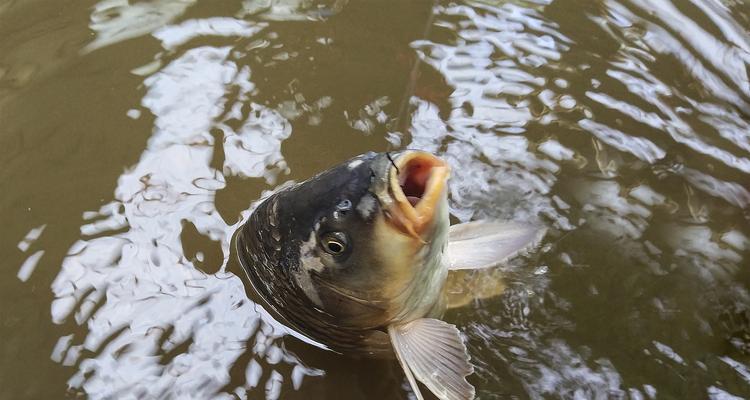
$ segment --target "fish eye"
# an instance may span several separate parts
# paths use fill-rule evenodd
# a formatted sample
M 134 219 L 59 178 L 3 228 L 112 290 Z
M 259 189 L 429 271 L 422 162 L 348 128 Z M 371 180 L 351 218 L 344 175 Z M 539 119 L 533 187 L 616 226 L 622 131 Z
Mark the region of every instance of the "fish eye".
M 321 243 L 324 250 L 328 253 L 335 256 L 343 254 L 347 250 L 348 246 L 348 241 L 346 235 L 342 232 L 331 232 L 324 234 L 321 238 Z

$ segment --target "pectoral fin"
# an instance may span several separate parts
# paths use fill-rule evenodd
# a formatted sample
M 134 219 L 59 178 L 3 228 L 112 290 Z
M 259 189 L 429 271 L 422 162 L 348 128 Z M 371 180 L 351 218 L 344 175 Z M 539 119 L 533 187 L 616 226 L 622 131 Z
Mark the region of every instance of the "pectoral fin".
M 475 389 L 465 378 L 473 372 L 473 367 L 469 362 L 469 355 L 456 327 L 446 322 L 437 319 L 423 318 L 405 324 L 388 326 L 388 330 L 394 350 L 418 400 L 423 399 L 415 381 L 415 377 L 426 386 L 441 400 L 461 400 L 474 399 Z
M 512 222 L 486 221 L 473 221 L 466 223 L 458 224 L 450 227 L 447 251 L 449 263 L 449 269 L 453 270 L 462 269 L 478 269 L 491 267 L 499 264 L 538 243 L 545 234 L 546 229 L 535 226 Z

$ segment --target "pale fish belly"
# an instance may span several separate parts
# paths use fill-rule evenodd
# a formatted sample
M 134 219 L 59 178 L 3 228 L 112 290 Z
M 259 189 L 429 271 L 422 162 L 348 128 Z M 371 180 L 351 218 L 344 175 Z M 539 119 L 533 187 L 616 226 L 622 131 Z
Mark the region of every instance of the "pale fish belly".
M 418 271 L 404 292 L 400 300 L 402 307 L 395 317 L 394 322 L 407 322 L 424 317 L 442 313 L 443 288 L 447 279 L 448 271 L 445 254 L 449 225 L 449 218 L 447 210 L 447 202 L 443 202 L 437 213 L 436 230 L 430 242 L 420 250 L 414 259 L 414 264 L 411 268 L 418 268 Z

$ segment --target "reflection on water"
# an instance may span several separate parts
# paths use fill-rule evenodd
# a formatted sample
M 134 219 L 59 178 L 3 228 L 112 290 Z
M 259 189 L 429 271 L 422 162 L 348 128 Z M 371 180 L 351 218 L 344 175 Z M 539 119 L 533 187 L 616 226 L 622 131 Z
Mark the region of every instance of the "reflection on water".
M 88 334 L 78 342 L 63 335 L 51 357 L 64 365 L 79 364 L 79 371 L 67 383 L 93 397 L 106 397 L 135 392 L 139 397 L 180 396 L 200 398 L 213 394 L 228 383 L 230 367 L 243 352 L 254 351 L 248 387 L 265 387 L 269 398 L 277 397 L 281 381 L 293 379 L 296 388 L 304 375 L 318 375 L 322 372 L 306 367 L 275 341 L 286 330 L 257 311 L 257 306 L 247 299 L 241 279 L 225 271 L 232 234 L 237 224 L 228 225 L 214 207 L 215 192 L 225 186 L 225 175 L 263 178 L 272 183 L 279 172 L 287 168 L 279 149 L 292 130 L 289 124 L 279 113 L 253 103 L 247 115 L 230 111 L 247 103 L 254 84 L 249 80 L 250 70 L 227 60 L 230 48 L 205 46 L 190 49 L 144 81 L 146 91 L 141 105 L 154 115 L 154 130 L 139 161 L 118 179 L 114 201 L 84 216 L 89 222 L 81 227 L 83 238 L 71 248 L 52 287 L 57 299 L 52 303 L 52 320 L 59 324 L 70 318 L 88 326 Z M 221 248 L 220 258 L 206 261 L 200 252 L 194 256 L 200 263 L 221 265 L 218 272 L 207 274 L 183 253 L 182 233 L 185 225 L 192 225 L 198 233 Z M 190 36 L 208 28 L 227 26 L 221 21 L 187 21 L 173 28 L 160 28 L 157 36 L 170 48 Z M 219 170 L 210 166 L 216 146 L 223 146 L 224 164 Z M 237 131 L 228 126 L 230 119 L 238 123 Z M 236 105 L 226 98 L 232 90 Z M 83 351 L 94 352 L 80 361 Z M 222 132 L 217 138 L 211 134 L 212 129 Z
M 278 21 L 302 21 L 317 20 L 330 17 L 341 11 L 349 0 L 244 0 L 242 3 L 242 11 L 238 15 L 244 17 L 256 17 L 267 20 Z
M 136 2 L 132 3 L 127 0 L 104 0 L 96 3 L 91 14 L 90 28 L 96 33 L 95 39 L 84 47 L 84 51 L 91 51 L 126 40 L 150 33 L 175 19 L 185 12 L 195 1 L 191 0 L 160 0 L 149 2 Z
M 474 301 L 446 315 L 465 333 L 476 372 L 471 378 L 481 398 L 729 398 L 750 396 L 750 302 L 747 265 L 750 248 L 750 80 L 750 10 L 743 3 L 707 1 L 481 1 L 393 4 L 349 1 L 234 1 L 218 3 L 102 0 L 90 9 L 76 9 L 67 25 L 93 33 L 86 42 L 71 28 L 55 40 L 51 28 L 45 40 L 62 48 L 48 63 L 30 50 L 43 40 L 0 40 L 0 49 L 12 48 L 0 71 L 0 118 L 24 126 L 8 135 L 8 155 L 0 153 L 2 183 L 10 181 L 40 149 L 22 143 L 52 134 L 46 124 L 13 112 L 43 99 L 48 91 L 106 93 L 113 74 L 90 74 L 76 82 L 66 68 L 78 61 L 126 75 L 128 99 L 104 107 L 107 117 L 66 130 L 101 158 L 112 157 L 116 167 L 99 207 L 69 206 L 78 213 L 30 220 L 28 216 L 62 203 L 76 185 L 58 186 L 51 171 L 37 186 L 55 186 L 57 195 L 32 202 L 35 190 L 19 186 L 0 206 L 16 235 L 9 239 L 16 279 L 5 291 L 15 298 L 39 298 L 29 309 L 3 310 L 3 337 L 54 337 L 41 356 L 29 357 L 27 372 L 8 362 L 0 369 L 17 373 L 14 386 L 0 379 L 0 397 L 27 398 L 38 379 L 34 371 L 51 361 L 70 392 L 94 398 L 273 398 L 288 397 L 407 398 L 409 394 L 396 364 L 338 357 L 299 341 L 250 298 L 231 251 L 231 237 L 259 199 L 290 179 L 300 179 L 362 151 L 409 147 L 438 152 L 454 166 L 450 186 L 451 213 L 458 220 L 500 218 L 533 221 L 553 228 L 541 250 L 501 266 L 503 295 Z M 107 134 L 114 117 L 128 119 L 151 135 L 126 149 L 115 149 L 125 138 Z M 86 160 L 62 160 L 47 170 L 67 171 L 70 178 L 91 169 Z M 108 58 L 119 48 L 137 53 L 125 71 Z M 0 22 L 18 15 L 35 15 L 13 4 L 0 7 Z M 52 318 L 42 327 L 15 323 L 49 310 Z M 11 338 L 0 355 L 13 354 Z

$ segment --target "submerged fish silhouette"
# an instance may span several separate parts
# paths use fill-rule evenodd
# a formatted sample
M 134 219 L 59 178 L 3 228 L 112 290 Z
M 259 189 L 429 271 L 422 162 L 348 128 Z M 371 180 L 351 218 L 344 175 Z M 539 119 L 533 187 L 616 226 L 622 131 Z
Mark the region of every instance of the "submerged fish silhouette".
M 420 381 L 441 399 L 472 399 L 476 390 L 465 378 L 474 371 L 457 327 L 439 319 L 446 307 L 444 287 L 450 270 L 484 268 L 493 266 L 529 247 L 543 237 L 544 229 L 511 222 L 477 221 L 450 226 L 446 191 L 450 168 L 445 161 L 429 153 L 409 150 L 396 153 L 368 153 L 354 158 L 267 198 L 255 210 L 238 234 L 237 247 L 239 258 L 254 288 L 275 314 L 302 334 L 341 353 L 364 353 L 375 356 L 396 356 L 418 398 L 422 397 L 415 380 Z

